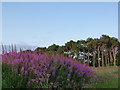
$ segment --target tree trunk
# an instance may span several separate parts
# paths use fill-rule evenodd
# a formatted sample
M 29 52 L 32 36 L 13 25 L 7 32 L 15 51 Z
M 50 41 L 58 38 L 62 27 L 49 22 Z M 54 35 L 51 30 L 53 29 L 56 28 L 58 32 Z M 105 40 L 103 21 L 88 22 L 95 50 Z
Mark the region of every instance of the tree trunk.
M 109 59 L 110 61 L 109 55 L 108 53 L 108 66 L 110 66 Z
M 102 67 L 104 67 L 104 52 L 102 50 Z
M 91 52 L 88 50 L 88 60 L 90 59 L 89 56 L 90 57 L 89 53 Z M 89 62 L 88 65 L 89 67 Z
M 100 51 L 98 46 L 98 67 L 100 67 L 100 58 L 99 60 L 100 56 Z
M 107 68 L 107 55 L 105 55 L 105 64 Z
M 89 56 L 90 51 L 88 49 L 88 59 L 89 61 L 89 57 L 90 55 Z
M 93 54 L 93 67 L 95 67 L 95 51 Z
M 110 56 L 110 63 L 112 66 L 113 57 L 112 56 L 112 52 L 111 51 L 109 52 Z
M 116 54 L 115 49 L 113 49 L 113 53 L 114 61 L 114 66 L 116 66 Z
M 83 63 L 85 63 L 85 50 L 83 48 L 83 54 L 84 52 L 83 56 L 83 60 L 84 58 Z

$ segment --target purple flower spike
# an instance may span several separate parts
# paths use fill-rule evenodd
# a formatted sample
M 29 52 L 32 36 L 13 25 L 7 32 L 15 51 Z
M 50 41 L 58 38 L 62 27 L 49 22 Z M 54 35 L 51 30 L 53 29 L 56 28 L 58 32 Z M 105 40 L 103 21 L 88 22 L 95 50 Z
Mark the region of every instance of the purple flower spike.
M 24 67 L 22 67 L 20 72 L 23 73 L 24 73 Z
M 25 71 L 25 74 L 28 74 L 28 71 Z
M 60 79 L 60 75 L 59 77 L 58 75 L 57 80 Z
M 29 80 L 27 83 L 28 88 L 31 84 L 31 82 Z
M 59 82 L 55 82 L 54 85 L 54 86 L 58 86 L 59 84 Z
M 72 76 L 70 75 L 72 74 L 68 74 L 68 77 Z

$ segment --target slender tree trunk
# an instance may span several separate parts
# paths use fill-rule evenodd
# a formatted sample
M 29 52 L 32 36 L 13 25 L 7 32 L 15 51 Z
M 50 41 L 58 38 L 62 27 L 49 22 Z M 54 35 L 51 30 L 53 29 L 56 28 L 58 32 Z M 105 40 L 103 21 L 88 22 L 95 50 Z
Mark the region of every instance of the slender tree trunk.
M 90 52 L 88 49 L 88 61 L 89 59 L 90 54 L 89 56 Z
M 115 49 L 113 49 L 113 53 L 114 61 L 114 66 L 116 66 L 116 56 Z
M 89 56 L 90 52 L 88 49 L 88 61 L 90 58 L 90 54 Z M 89 67 L 89 62 L 88 65 Z
M 79 56 L 79 51 L 77 51 L 77 60 Z
M 107 55 L 105 55 L 105 64 L 107 68 Z
M 102 50 L 102 67 L 104 67 L 104 52 Z
M 84 52 L 83 57 L 84 60 L 83 63 L 85 63 L 85 50 L 83 48 L 83 54 Z
M 98 46 L 98 67 L 100 67 L 100 51 Z
M 108 53 L 108 66 L 110 66 L 109 59 L 110 61 L 109 55 Z
M 93 54 L 93 67 L 95 67 L 95 51 Z
M 112 56 L 112 52 L 111 51 L 109 52 L 110 56 L 110 63 L 112 66 L 113 57 Z

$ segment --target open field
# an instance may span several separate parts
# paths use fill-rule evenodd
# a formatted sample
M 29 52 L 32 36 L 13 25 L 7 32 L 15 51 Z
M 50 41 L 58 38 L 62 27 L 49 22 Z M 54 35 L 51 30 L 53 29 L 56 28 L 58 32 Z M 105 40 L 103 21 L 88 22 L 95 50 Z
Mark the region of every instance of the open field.
M 120 86 L 120 83 L 118 84 L 118 69 L 120 67 L 116 67 L 112 66 L 113 67 L 107 67 L 95 68 L 96 70 L 96 75 L 94 79 L 92 79 L 92 82 L 88 84 L 85 85 L 84 88 L 118 88 L 118 86 L 119 84 Z

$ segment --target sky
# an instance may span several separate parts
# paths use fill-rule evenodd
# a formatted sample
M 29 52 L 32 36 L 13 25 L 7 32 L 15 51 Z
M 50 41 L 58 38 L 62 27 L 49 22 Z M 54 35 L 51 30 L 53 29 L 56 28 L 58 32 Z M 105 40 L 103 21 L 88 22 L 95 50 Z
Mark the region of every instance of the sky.
M 0 3 L 0 14 L 1 12 L 0 17 L 0 44 L 2 41 L 2 3 Z
M 118 38 L 118 3 L 116 2 L 70 2 L 63 3 L 57 2 L 49 2 L 45 3 L 41 2 L 17 2 L 19 3 L 11 2 L 2 3 L 2 43 L 7 44 L 16 44 L 29 45 L 43 47 L 47 47 L 53 44 L 62 45 L 71 40 L 77 41 L 78 40 L 84 40 L 90 37 L 94 38 L 98 38 L 103 34 L 109 35 L 109 36 Z

